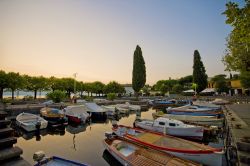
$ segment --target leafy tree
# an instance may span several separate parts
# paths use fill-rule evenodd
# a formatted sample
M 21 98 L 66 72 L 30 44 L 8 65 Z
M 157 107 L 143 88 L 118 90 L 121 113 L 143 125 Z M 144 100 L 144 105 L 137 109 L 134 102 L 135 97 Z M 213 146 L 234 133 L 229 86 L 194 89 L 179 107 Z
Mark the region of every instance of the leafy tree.
M 101 92 L 103 95 L 103 91 L 105 84 L 103 84 L 103 83 L 99 81 L 96 81 L 92 83 L 92 92 L 99 95 L 100 96 Z
M 150 85 L 146 84 L 148 85 L 145 85 L 142 89 L 143 93 L 145 93 L 147 95 L 151 94 L 150 93 L 150 89 L 151 89 Z
M 183 89 L 183 90 L 190 89 L 192 85 L 193 80 L 193 76 L 192 75 L 188 75 L 188 76 L 183 77 L 178 80 L 179 84 L 182 85 Z
M 66 96 L 64 92 L 59 90 L 55 90 L 55 91 L 50 92 L 46 95 L 48 99 L 54 100 L 52 101 L 56 103 L 57 103 L 61 102 L 64 98 L 65 99 Z
M 241 82 L 242 86 L 246 88 L 250 88 L 250 72 L 248 71 L 243 71 L 245 72 L 241 72 L 240 77 Z
M 229 88 L 227 82 L 226 75 L 222 74 L 218 75 L 217 75 L 212 78 L 211 81 L 213 81 L 215 84 L 216 91 L 220 93 L 225 92 L 227 93 L 229 90 Z
M 227 48 L 225 56 L 223 57 L 223 61 L 226 67 L 226 70 L 231 71 L 237 71 L 241 73 L 240 79 L 244 79 L 245 80 L 241 80 L 243 84 L 243 86 L 248 85 L 243 83 L 244 82 L 250 82 L 250 77 L 246 77 L 246 73 L 249 73 L 250 69 L 250 27 L 249 29 L 250 21 L 250 2 L 249 0 L 245 0 L 245 5 L 241 8 L 234 2 L 228 2 L 226 5 L 226 10 L 223 14 L 227 16 L 226 24 L 228 24 L 232 26 L 232 30 L 230 34 L 227 39 Z
M 10 88 L 12 92 L 12 101 L 14 98 L 14 94 L 15 90 L 20 89 L 18 88 L 23 88 L 25 82 L 24 82 L 25 80 L 24 79 L 19 73 L 9 72 L 7 75 L 8 88 Z
M 106 94 L 111 93 L 124 93 L 125 92 L 125 88 L 120 84 L 114 81 L 109 82 L 104 88 L 104 91 Z
M 114 93 L 108 93 L 107 95 L 107 99 L 110 100 L 114 100 L 116 98 L 116 94 Z
M 146 80 L 146 69 L 144 59 L 142 55 L 142 53 L 141 49 L 137 44 L 136 49 L 134 52 L 133 66 L 133 70 L 132 75 L 133 75 L 132 80 L 132 86 L 135 92 L 135 93 L 137 97 L 138 92 L 144 87 Z
M 4 89 L 8 87 L 7 73 L 6 75 L 5 71 L 1 70 L 0 71 L 0 100 L 4 99 L 3 98 L 3 93 Z
M 76 84 L 77 82 L 77 91 L 80 92 L 81 99 L 83 97 L 83 93 L 86 89 L 86 86 L 82 81 L 78 82 L 77 80 Z
M 90 92 L 92 97 L 92 93 L 93 89 L 92 91 L 93 87 L 92 83 L 85 83 L 85 90 L 87 91 L 88 95 L 89 96 L 90 96 L 89 94 Z
M 199 54 L 198 50 L 195 50 L 194 53 L 193 71 L 193 83 L 196 83 L 197 85 L 197 90 L 196 88 L 197 93 L 201 92 L 203 90 L 207 87 L 208 82 L 207 80 L 208 76 L 207 76 L 205 68 L 202 61 L 201 60 L 200 54 Z
M 58 82 L 62 85 L 59 85 L 63 87 L 61 88 L 66 91 L 67 97 L 69 97 L 69 99 L 72 92 L 73 94 L 74 90 L 74 84 L 75 80 L 72 78 L 63 78 Z
M 182 85 L 179 84 L 175 84 L 172 89 L 173 92 L 179 94 L 184 90 Z
M 34 99 L 38 98 L 37 97 L 37 93 L 40 89 L 40 91 L 48 89 L 49 84 L 47 79 L 45 77 L 41 76 L 38 77 L 34 76 L 28 76 L 26 75 L 24 76 L 27 82 L 26 87 L 27 91 L 28 90 L 34 91 Z

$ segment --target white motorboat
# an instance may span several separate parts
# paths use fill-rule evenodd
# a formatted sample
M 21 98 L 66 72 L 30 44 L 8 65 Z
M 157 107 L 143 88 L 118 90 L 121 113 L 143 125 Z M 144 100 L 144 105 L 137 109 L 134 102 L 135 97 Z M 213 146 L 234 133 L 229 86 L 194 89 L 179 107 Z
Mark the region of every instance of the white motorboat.
M 32 131 L 38 130 L 39 129 L 43 129 L 47 128 L 48 122 L 49 121 L 47 121 L 41 117 L 37 115 L 28 113 L 23 113 L 19 114 L 16 118 L 16 121 L 17 125 L 21 127 L 25 130 L 29 132 Z
M 175 136 L 192 138 L 201 140 L 203 137 L 204 129 L 205 128 L 201 126 L 191 125 L 186 124 L 181 121 L 173 119 L 165 118 L 161 117 L 154 120 L 146 120 L 148 119 L 140 120 L 136 120 L 135 123 L 135 127 L 138 127 L 147 130 L 158 132 Z
M 157 113 L 153 113 L 153 117 L 156 118 L 161 117 L 173 119 L 179 120 L 185 122 L 199 125 L 214 126 L 222 127 L 224 122 L 224 118 L 219 118 L 212 116 L 199 116 L 183 115 L 167 114 L 163 114 L 159 112 L 155 112 Z

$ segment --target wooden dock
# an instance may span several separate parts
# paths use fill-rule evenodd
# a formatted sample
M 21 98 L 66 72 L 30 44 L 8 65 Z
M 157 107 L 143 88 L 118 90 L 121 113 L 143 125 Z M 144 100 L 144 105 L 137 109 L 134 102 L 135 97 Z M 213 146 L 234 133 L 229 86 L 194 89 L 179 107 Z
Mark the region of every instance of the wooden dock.
M 15 146 L 12 145 L 17 142 L 17 138 L 13 137 L 13 134 L 14 130 L 8 126 L 10 125 L 10 120 L 6 120 L 7 113 L 2 111 L 0 111 L 0 162 L 2 166 L 11 166 L 9 165 L 16 166 L 29 166 L 31 165 L 20 157 L 20 155 L 24 152 L 19 147 Z
M 234 104 L 230 105 L 226 105 L 225 108 L 224 112 L 226 120 L 226 129 L 225 127 L 226 133 L 225 144 L 227 157 L 229 166 L 230 165 L 240 165 L 244 166 L 246 165 L 250 165 L 250 104 Z

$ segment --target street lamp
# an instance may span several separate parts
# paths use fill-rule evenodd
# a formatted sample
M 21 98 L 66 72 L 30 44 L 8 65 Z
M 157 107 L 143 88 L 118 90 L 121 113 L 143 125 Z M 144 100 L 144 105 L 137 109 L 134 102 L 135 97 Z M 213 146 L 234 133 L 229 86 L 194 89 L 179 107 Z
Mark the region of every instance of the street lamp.
M 74 78 L 74 94 L 75 96 L 76 88 L 76 79 L 77 73 L 75 73 L 73 74 Z

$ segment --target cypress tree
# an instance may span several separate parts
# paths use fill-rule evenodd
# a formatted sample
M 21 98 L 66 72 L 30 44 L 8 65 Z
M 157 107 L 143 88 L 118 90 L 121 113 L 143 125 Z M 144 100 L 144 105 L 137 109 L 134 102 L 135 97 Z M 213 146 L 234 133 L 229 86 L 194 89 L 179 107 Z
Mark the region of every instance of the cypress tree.
M 144 87 L 146 80 L 146 69 L 144 59 L 142 55 L 142 53 L 141 49 L 137 44 L 136 49 L 134 52 L 133 66 L 132 79 L 132 86 L 134 90 L 136 95 L 137 95 L 140 90 Z
M 205 68 L 202 61 L 201 60 L 200 54 L 199 54 L 198 50 L 195 50 L 194 53 L 193 70 L 193 83 L 196 83 L 197 84 L 197 88 L 196 89 L 197 93 L 201 92 L 203 90 L 207 87 L 208 82 L 207 80 L 208 76 L 207 76 Z

